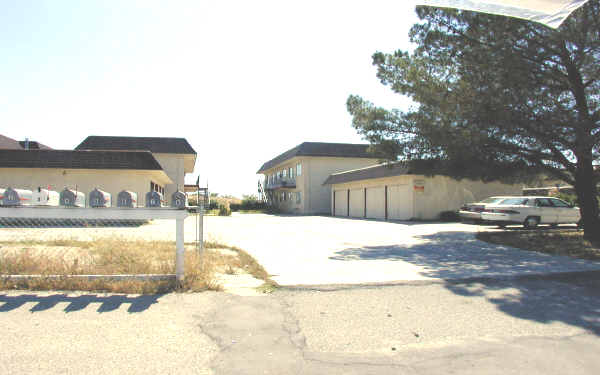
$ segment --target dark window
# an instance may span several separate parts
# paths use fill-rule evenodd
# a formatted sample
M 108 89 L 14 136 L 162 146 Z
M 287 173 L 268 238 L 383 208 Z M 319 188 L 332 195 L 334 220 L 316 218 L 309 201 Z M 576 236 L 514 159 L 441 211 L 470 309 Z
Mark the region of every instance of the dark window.
M 553 207 L 552 203 L 551 203 L 550 199 L 546 198 L 538 198 L 540 199 L 536 199 L 536 206 L 539 207 Z
M 557 207 L 568 208 L 571 206 L 568 203 L 559 199 L 553 198 L 550 199 L 550 200 L 553 205 L 553 206 Z

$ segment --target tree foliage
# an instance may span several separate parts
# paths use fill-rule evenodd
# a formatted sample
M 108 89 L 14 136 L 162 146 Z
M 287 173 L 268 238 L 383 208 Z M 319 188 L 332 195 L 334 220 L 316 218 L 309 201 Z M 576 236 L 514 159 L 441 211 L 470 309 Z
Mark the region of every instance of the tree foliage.
M 575 185 L 586 226 L 597 226 L 596 180 L 591 163 L 599 157 L 600 133 L 600 0 L 592 0 L 576 12 L 557 30 L 523 20 L 473 12 L 418 6 L 417 13 L 421 21 L 412 27 L 409 37 L 416 46 L 415 51 L 378 52 L 373 55 L 373 63 L 377 68 L 377 77 L 395 92 L 412 98 L 416 105 L 408 111 L 380 108 L 357 96 L 350 96 L 347 103 L 355 129 L 390 158 L 441 166 L 447 173 L 456 177 L 477 177 L 485 180 L 518 178 L 539 171 Z

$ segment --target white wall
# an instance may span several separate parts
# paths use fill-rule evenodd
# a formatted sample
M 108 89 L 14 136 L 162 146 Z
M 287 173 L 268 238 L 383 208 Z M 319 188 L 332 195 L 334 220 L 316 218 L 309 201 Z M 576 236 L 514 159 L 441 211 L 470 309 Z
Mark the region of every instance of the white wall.
M 165 185 L 165 197 L 170 199 L 172 194 L 179 188 L 180 192 L 184 190 L 185 179 L 184 164 L 185 159 L 183 154 L 152 153 L 153 155 L 159 163 L 167 175 L 173 182 Z

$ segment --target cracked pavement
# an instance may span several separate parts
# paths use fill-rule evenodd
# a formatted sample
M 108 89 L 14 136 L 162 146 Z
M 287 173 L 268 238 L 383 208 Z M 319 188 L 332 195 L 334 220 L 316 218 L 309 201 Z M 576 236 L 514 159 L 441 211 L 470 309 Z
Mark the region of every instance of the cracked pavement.
M 301 289 L 280 289 L 269 295 L 251 297 L 212 292 L 147 296 L 82 293 L 35 292 L 0 292 L 0 374 L 145 374 L 149 373 L 240 374 L 557 374 L 599 374 L 600 368 L 600 272 L 504 280 L 490 279 L 436 283 L 412 283 L 383 286 L 337 286 Z

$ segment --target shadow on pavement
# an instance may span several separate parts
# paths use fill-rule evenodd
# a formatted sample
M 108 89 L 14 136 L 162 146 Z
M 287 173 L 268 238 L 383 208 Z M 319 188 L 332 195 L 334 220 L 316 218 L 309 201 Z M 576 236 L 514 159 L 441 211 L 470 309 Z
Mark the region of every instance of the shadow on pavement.
M 366 260 L 378 260 L 403 261 L 421 267 L 420 274 L 427 277 L 442 279 L 460 279 L 487 276 L 514 276 L 526 274 L 535 274 L 600 269 L 600 263 L 521 250 L 499 245 L 483 242 L 475 239 L 474 233 L 466 232 L 439 232 L 431 235 L 413 236 L 419 243 L 411 244 L 409 238 L 407 244 L 397 244 L 377 246 L 368 246 L 357 248 L 348 248 L 337 252 L 328 259 L 343 261 Z
M 444 280 L 447 289 L 458 295 L 470 297 L 482 297 L 496 305 L 499 310 L 515 317 L 545 323 L 557 321 L 584 328 L 600 336 L 600 263 L 560 256 L 554 256 L 492 244 L 476 240 L 473 233 L 459 232 L 441 232 L 436 234 L 413 237 L 421 243 L 404 245 L 398 244 L 387 246 L 368 246 L 360 248 L 350 248 L 339 251 L 329 259 L 341 261 L 374 260 L 404 261 L 422 268 L 419 273 L 424 276 Z M 573 272 L 572 274 L 548 276 L 550 273 Z M 518 277 L 511 280 L 505 277 Z
M 99 296 L 94 294 L 90 294 L 75 296 L 69 296 L 65 294 L 55 294 L 47 296 L 42 296 L 35 294 L 26 294 L 13 296 L 4 294 L 0 294 L 0 312 L 7 312 L 22 307 L 24 304 L 33 302 L 36 303 L 29 311 L 33 313 L 51 309 L 60 303 L 67 302 L 68 304 L 64 309 L 65 313 L 73 312 L 82 310 L 86 308 L 91 304 L 96 303 L 100 304 L 97 310 L 98 313 L 110 312 L 119 309 L 122 304 L 129 304 L 128 313 L 137 313 L 146 310 L 153 304 L 157 303 L 159 298 L 164 295 L 143 295 L 135 297 L 129 297 L 125 295 L 115 295 Z

